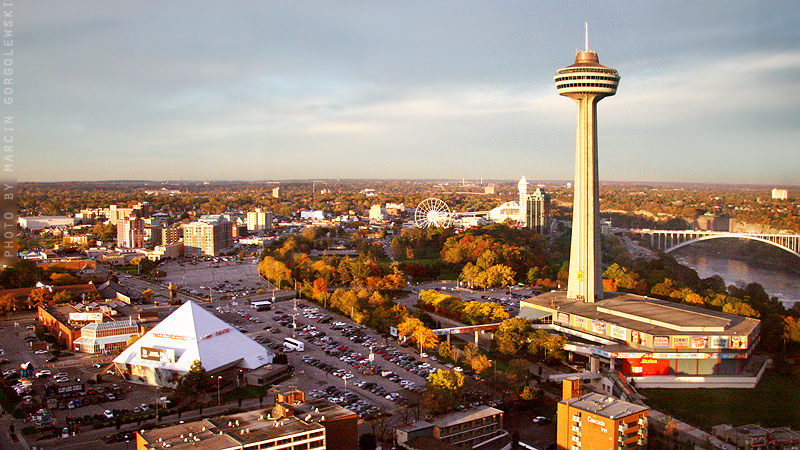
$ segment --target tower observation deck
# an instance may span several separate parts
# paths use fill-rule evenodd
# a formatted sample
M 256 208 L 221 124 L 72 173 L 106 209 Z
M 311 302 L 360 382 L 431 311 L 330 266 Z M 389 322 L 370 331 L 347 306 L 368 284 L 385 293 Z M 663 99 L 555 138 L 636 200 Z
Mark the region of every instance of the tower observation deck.
M 603 97 L 615 95 L 620 77 L 617 71 L 600 64 L 597 53 L 588 50 L 588 27 L 587 27 L 585 51 L 578 52 L 573 65 L 558 70 L 554 78 L 559 95 L 571 98 L 577 103 L 576 154 L 572 236 L 571 244 L 570 263 L 567 297 L 592 302 L 603 298 L 602 274 L 600 245 L 599 190 L 597 151 L 596 105 Z

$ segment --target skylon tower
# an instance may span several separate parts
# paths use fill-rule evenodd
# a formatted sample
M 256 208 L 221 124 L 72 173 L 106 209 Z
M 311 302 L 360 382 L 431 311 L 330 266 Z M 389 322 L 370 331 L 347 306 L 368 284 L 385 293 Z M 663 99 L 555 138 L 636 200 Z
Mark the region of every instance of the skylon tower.
M 576 155 L 573 216 L 570 264 L 567 297 L 592 302 L 603 298 L 602 272 L 600 242 L 599 197 L 599 187 L 597 153 L 597 103 L 605 97 L 615 95 L 620 77 L 617 71 L 600 64 L 597 53 L 588 49 L 588 25 L 586 26 L 585 50 L 577 53 L 574 64 L 558 70 L 554 78 L 559 95 L 571 98 L 577 103 Z

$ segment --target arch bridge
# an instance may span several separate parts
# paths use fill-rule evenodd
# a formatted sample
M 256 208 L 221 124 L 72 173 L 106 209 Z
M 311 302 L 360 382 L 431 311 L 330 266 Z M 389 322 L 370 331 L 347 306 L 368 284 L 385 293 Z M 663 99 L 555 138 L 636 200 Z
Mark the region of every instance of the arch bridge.
M 728 238 L 747 239 L 766 243 L 782 249 L 800 258 L 800 235 L 778 234 L 741 233 L 710 231 L 684 230 L 654 230 L 640 229 L 630 231 L 641 236 L 649 236 L 651 246 L 667 253 L 696 242 L 714 239 Z

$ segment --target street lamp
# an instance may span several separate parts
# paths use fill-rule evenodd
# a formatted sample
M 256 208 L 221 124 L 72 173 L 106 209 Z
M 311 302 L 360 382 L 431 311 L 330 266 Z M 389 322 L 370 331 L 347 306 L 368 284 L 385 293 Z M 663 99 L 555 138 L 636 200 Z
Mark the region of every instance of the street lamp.
M 156 386 L 155 388 L 156 398 L 156 419 L 159 420 L 159 397 L 158 393 L 160 386 Z
M 218 398 L 218 405 L 221 405 L 220 390 L 220 381 L 222 377 L 218 375 L 216 378 L 217 378 L 217 382 Z

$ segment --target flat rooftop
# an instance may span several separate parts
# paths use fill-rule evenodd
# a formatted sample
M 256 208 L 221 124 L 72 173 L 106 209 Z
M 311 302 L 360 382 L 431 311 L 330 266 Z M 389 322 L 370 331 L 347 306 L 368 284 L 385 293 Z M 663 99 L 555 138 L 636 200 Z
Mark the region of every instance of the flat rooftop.
M 559 403 L 565 403 L 574 408 L 593 413 L 597 415 L 611 419 L 617 419 L 644 412 L 649 410 L 649 408 L 631 403 L 601 394 L 595 393 L 591 393 L 572 399 L 563 400 Z
M 206 419 L 141 432 L 142 437 L 149 443 L 145 448 L 152 449 L 161 449 L 165 443 L 170 445 L 171 450 L 179 450 L 186 448 L 201 448 L 205 450 L 222 450 L 242 447 L 252 444 L 276 439 L 286 436 L 298 435 L 325 430 L 324 426 L 318 422 L 312 421 L 307 422 L 297 417 L 292 417 L 277 419 L 270 419 L 270 410 L 256 410 L 232 415 Z
M 433 419 L 431 423 L 440 428 L 452 426 L 461 423 L 465 423 L 500 414 L 503 414 L 503 411 L 486 405 L 482 405 L 477 407 L 444 415 Z
M 759 320 L 702 308 L 625 293 L 605 293 L 605 299 L 590 303 L 575 299 L 568 299 L 565 291 L 557 291 L 543 294 L 521 302 L 521 309 L 526 303 L 535 309 L 544 309 L 555 313 L 561 312 L 604 322 L 630 329 L 655 335 L 682 335 L 690 333 L 737 335 L 748 336 L 760 326 Z

